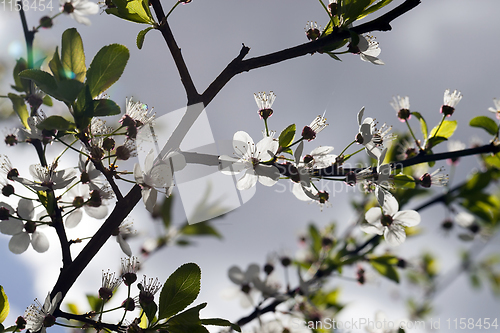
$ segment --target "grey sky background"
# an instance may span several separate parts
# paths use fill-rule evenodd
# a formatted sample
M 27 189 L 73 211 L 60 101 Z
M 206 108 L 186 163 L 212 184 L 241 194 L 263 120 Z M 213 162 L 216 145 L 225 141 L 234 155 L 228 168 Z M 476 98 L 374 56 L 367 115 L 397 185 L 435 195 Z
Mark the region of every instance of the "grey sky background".
M 231 139 L 235 131 L 244 130 L 257 142 L 261 137 L 262 125 L 252 93 L 273 90 L 277 96 L 269 123 L 278 133 L 292 122 L 300 129 L 325 111 L 330 125 L 313 141 L 305 145 L 305 153 L 321 145 L 333 145 L 337 154 L 353 139 L 358 130 L 356 116 L 362 105 L 366 107 L 365 115 L 394 126 L 394 131 L 405 131 L 405 126 L 398 121 L 389 103 L 394 95 L 410 96 L 411 110 L 422 113 L 431 128 L 440 120 L 439 110 L 445 89 L 458 89 L 465 95 L 453 116 L 460 123 L 455 138 L 469 144 L 473 136 L 488 141 L 482 130 L 468 127 L 469 120 L 476 115 L 490 115 L 486 108 L 493 106 L 492 98 L 500 96 L 498 59 L 500 26 L 498 1 L 424 0 L 421 5 L 393 22 L 391 32 L 374 32 L 382 50 L 380 57 L 386 65 L 377 66 L 361 61 L 357 55 L 343 55 L 340 63 L 325 55 L 306 56 L 238 75 L 221 92 L 206 109 L 215 141 Z M 251 309 L 240 309 L 237 300 L 228 301 L 221 297 L 221 291 L 232 286 L 226 272 L 234 263 L 245 270 L 249 263 L 265 264 L 267 254 L 276 251 L 294 254 L 297 250 L 297 237 L 311 221 L 321 226 L 337 220 L 339 230 L 344 230 L 355 218 L 347 206 L 354 190 L 345 186 L 343 192 L 331 197 L 331 207 L 321 210 L 317 205 L 300 202 L 290 193 L 277 193 L 278 187 L 268 188 L 257 184 L 256 195 L 245 205 L 214 223 L 223 235 L 225 240 L 200 239 L 195 247 L 169 248 L 154 256 L 144 264 L 144 273 L 164 281 L 183 262 L 196 262 L 202 268 L 202 291 L 196 303 L 208 302 L 202 317 L 221 317 L 233 320 L 250 313 Z M 266 1 L 194 0 L 191 4 L 178 7 L 171 16 L 170 24 L 200 93 L 239 52 L 242 43 L 251 48 L 249 58 L 306 42 L 304 27 L 307 21 L 316 21 L 323 27 L 328 19 L 318 1 Z M 75 25 L 82 36 L 88 63 L 102 46 L 112 43 L 124 44 L 131 50 L 131 56 L 122 79 L 107 92 L 122 108 L 130 95 L 154 107 L 158 117 L 185 106 L 186 99 L 174 65 L 162 36 L 156 30 L 148 33 L 142 51 L 134 45 L 137 33 L 145 27 L 104 14 L 91 17 L 92 27 L 79 25 L 66 16 L 57 17 L 54 28 L 37 33 L 36 45 L 52 54 L 64 30 Z M 56 278 L 61 256 L 53 233 L 50 251 L 39 255 L 31 249 L 18 257 L 8 251 L 8 236 L 0 236 L 1 258 L 0 281 L 10 298 L 15 316 L 20 315 L 36 296 L 43 300 Z M 406 296 L 416 292 L 407 286 L 399 287 L 378 278 L 363 287 L 347 281 L 333 280 L 331 285 L 345 288 L 341 298 L 350 304 L 339 318 L 374 318 L 376 310 L 383 310 L 392 321 L 405 316 L 404 303 Z M 460 277 L 435 300 L 436 317 L 441 318 L 441 327 L 447 318 L 494 318 L 498 316 L 500 304 L 485 287 L 480 292 L 472 291 L 465 277 Z M 427 250 L 437 254 L 444 272 L 457 264 L 459 250 L 471 245 L 457 242 L 456 231 L 446 238 L 438 229 L 446 214 L 440 206 L 422 212 L 423 235 L 409 240 L 395 250 L 403 257 L 411 258 Z M 78 281 L 66 301 L 82 302 L 84 293 L 96 293 L 100 285 L 101 270 L 118 270 L 122 254 L 116 242 L 111 239 Z M 24 48 L 22 31 L 18 13 L 0 10 L 0 44 L 3 62 L 12 67 L 16 42 Z M 9 155 L 14 165 L 22 169 L 33 163 L 34 151 L 31 147 L 8 148 L 2 145 L 0 152 Z M 141 203 L 132 213 L 135 228 L 143 237 L 154 236 L 155 226 Z M 474 157 L 461 159 L 452 183 L 457 183 L 472 169 L 478 167 Z M 177 195 L 173 221 L 181 224 L 186 218 Z M 27 12 L 29 26 L 35 25 L 42 13 Z M 498 236 L 483 253 L 499 251 Z M 86 235 L 100 223 L 90 221 L 88 230 L 80 229 Z M 134 252 L 138 251 L 141 242 L 131 242 Z M 174 1 L 162 1 L 166 12 Z M 62 107 L 56 107 L 47 114 L 64 112 Z M 392 8 L 403 2 L 395 0 L 388 8 Z M 418 123 L 412 119 L 413 128 L 418 130 Z M 296 281 L 296 272 L 292 271 L 292 281 Z M 416 207 L 417 201 L 405 208 Z M 435 166 L 447 166 L 443 161 Z M 396 289 L 402 294 L 395 298 Z M 10 120 L 5 126 L 14 126 Z M 283 272 L 278 268 L 280 280 Z

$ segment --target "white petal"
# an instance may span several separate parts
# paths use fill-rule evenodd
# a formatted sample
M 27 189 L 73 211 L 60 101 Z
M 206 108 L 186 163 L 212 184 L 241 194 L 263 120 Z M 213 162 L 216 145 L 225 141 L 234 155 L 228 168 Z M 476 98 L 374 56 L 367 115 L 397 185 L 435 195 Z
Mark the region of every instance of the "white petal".
M 386 228 L 384 235 L 385 240 L 391 245 L 393 246 L 397 246 L 401 244 L 405 241 L 406 237 L 406 234 L 403 227 L 399 225 L 393 224 L 388 228 Z
M 238 180 L 236 186 L 238 190 L 245 190 L 255 186 L 259 177 L 256 175 L 254 170 L 252 169 L 247 169 L 247 170 L 242 178 Z
M 362 126 L 361 125 L 362 123 L 362 119 L 364 114 L 365 109 L 363 106 L 358 113 L 357 116 L 358 121 L 358 125 Z
M 376 65 L 384 65 L 385 63 L 383 61 L 376 57 L 368 55 L 362 54 L 360 54 L 360 58 L 364 61 L 370 62 Z
M 237 266 L 233 266 L 229 269 L 228 274 L 228 276 L 231 281 L 236 284 L 240 285 L 244 283 L 245 283 L 245 276 L 241 269 Z
M 134 176 L 136 183 L 141 184 L 145 183 L 144 182 L 143 174 L 139 164 L 137 162 L 134 166 Z
M 260 161 L 265 162 L 270 160 L 275 157 L 274 156 L 278 149 L 279 145 L 277 141 L 270 137 L 266 137 L 257 143 L 256 148 L 257 156 L 254 156 Z
M 73 228 L 77 226 L 80 222 L 82 218 L 83 214 L 81 210 L 82 209 L 77 209 L 68 215 L 65 222 L 65 226 L 68 228 Z
M 295 162 L 297 165 L 299 164 L 302 153 L 303 153 L 304 141 L 301 141 L 297 147 L 294 153 L 295 158 Z
M 465 212 L 460 212 L 455 216 L 455 220 L 457 224 L 464 228 L 466 228 L 470 227 L 473 223 L 475 219 L 473 215 L 469 213 Z
M 296 198 L 302 201 L 311 201 L 312 199 L 307 196 L 304 191 L 302 185 L 298 183 L 294 183 L 292 189 L 292 193 L 294 194 Z
M 255 277 L 258 277 L 260 271 L 260 267 L 256 264 L 250 264 L 245 273 L 245 278 L 247 282 L 253 281 Z
M 142 195 L 143 201 L 147 210 L 152 213 L 157 200 L 157 190 L 153 188 L 144 188 L 146 189 L 142 189 Z
M 27 232 L 22 232 L 13 236 L 9 242 L 9 249 L 12 253 L 16 254 L 20 254 L 26 251 L 29 246 L 30 242 L 31 242 L 30 237 Z
M 369 46 L 369 44 L 368 39 L 361 35 L 359 35 L 359 41 L 357 45 L 357 46 L 361 52 L 368 50 Z
M 383 208 L 384 212 L 384 214 L 388 215 L 393 216 L 397 213 L 399 209 L 399 205 L 397 201 L 394 196 L 390 195 L 385 195 Z
M 315 157 L 319 155 L 326 155 L 333 151 L 334 147 L 330 146 L 321 146 L 316 148 L 309 154 Z
M 186 162 L 185 158 L 183 154 L 178 152 L 170 152 L 167 156 L 163 158 L 163 161 L 167 163 L 175 171 L 179 171 L 185 168 L 186 164 Z
M 268 165 L 257 165 L 255 169 L 255 173 L 258 175 L 258 179 L 261 184 L 267 186 L 273 186 L 278 180 L 280 176 L 279 170 L 274 166 Z
M 148 185 L 152 187 L 167 187 L 171 185 L 173 180 L 173 174 L 170 165 L 166 164 L 162 164 L 154 166 L 150 173 L 151 180 L 152 181 L 146 185 Z
M 234 134 L 233 139 L 233 146 L 235 150 L 235 151 L 239 156 L 243 156 L 249 154 L 254 145 L 254 141 L 253 140 L 246 132 L 242 131 L 239 131 Z
M 23 231 L 24 227 L 24 223 L 20 220 L 14 219 L 9 219 L 11 220 L 7 220 L 0 222 L 0 232 L 7 235 L 14 235 L 19 233 Z
M 372 207 L 365 213 L 365 217 L 366 221 L 370 224 L 373 224 L 377 222 L 380 222 L 382 216 L 382 212 L 380 208 L 378 207 Z
M 155 158 L 153 149 L 151 149 L 147 155 L 145 159 L 144 166 L 144 171 L 146 174 L 149 173 L 152 168 L 153 167 Z
M 108 212 L 108 207 L 105 205 L 101 205 L 98 207 L 93 207 L 85 205 L 84 208 L 87 215 L 93 218 L 98 219 L 103 219 L 107 216 Z
M 417 225 L 421 222 L 421 218 L 419 214 L 419 213 L 414 210 L 405 210 L 395 214 L 393 217 L 393 223 L 397 223 L 406 227 L 412 227 Z
M 132 256 L 132 251 L 129 244 L 123 239 L 122 235 L 119 234 L 116 239 L 120 246 L 120 247 L 125 254 L 130 257 Z
M 363 232 L 371 234 L 375 234 L 382 235 L 384 230 L 384 228 L 381 224 L 379 221 L 378 224 L 361 223 L 360 228 Z
M 33 202 L 32 200 L 24 199 L 20 199 L 18 205 L 17 212 L 18 210 L 18 215 L 23 219 L 28 220 L 32 220 L 34 216 L 34 209 Z
M 219 158 L 219 170 L 224 174 L 229 175 L 233 175 L 238 173 L 245 169 L 250 168 L 252 167 L 250 163 L 241 159 L 239 159 L 226 155 L 221 155 Z
M 385 189 L 377 186 L 375 190 L 375 194 L 377 198 L 378 202 L 381 207 L 384 207 L 384 205 L 391 204 L 389 203 L 386 204 L 386 201 L 391 201 L 396 200 L 392 194 L 392 193 Z
M 90 1 L 84 1 L 86 2 L 81 1 L 76 7 L 75 5 L 75 10 L 79 11 L 82 15 L 90 15 L 97 14 L 99 11 L 99 5 L 95 3 Z
M 32 238 L 31 242 L 33 247 L 36 252 L 42 253 L 47 251 L 49 247 L 49 243 L 48 239 L 45 234 L 38 231 L 34 231 L 36 232 L 32 233 Z
M 69 14 L 75 21 L 81 24 L 87 25 L 87 26 L 91 25 L 91 21 L 87 17 L 82 15 L 78 12 L 74 11 L 73 13 Z

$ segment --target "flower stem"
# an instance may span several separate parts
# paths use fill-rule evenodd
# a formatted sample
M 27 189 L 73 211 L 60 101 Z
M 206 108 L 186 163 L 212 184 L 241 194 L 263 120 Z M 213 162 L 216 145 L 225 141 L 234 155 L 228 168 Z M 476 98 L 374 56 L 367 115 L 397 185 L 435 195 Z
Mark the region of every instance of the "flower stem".
M 431 139 L 437 136 L 437 134 L 438 134 L 441 127 L 446 117 L 446 115 L 443 115 L 443 116 L 439 125 L 438 126 L 437 130 L 436 131 Z
M 342 156 L 347 149 L 355 143 L 356 143 L 356 140 L 353 140 L 352 142 L 347 145 L 339 155 L 340 156 Z
M 413 131 L 408 121 L 408 119 L 405 119 L 405 122 L 410 132 L 410 133 L 419 149 L 420 150 L 422 150 L 422 148 Z

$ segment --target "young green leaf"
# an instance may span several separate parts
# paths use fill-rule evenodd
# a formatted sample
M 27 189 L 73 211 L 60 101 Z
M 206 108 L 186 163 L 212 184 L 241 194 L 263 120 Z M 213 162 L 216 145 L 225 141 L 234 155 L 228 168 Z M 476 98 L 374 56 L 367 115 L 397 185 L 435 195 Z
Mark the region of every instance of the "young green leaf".
M 366 7 L 370 5 L 371 0 L 343 0 L 341 10 L 344 20 L 344 25 L 346 26 L 353 22 L 357 20 L 360 15 L 362 14 Z
M 33 80 L 38 87 L 47 94 L 55 98 L 68 104 L 73 103 L 84 86 L 81 82 L 73 79 L 57 82 L 53 76 L 46 72 L 36 69 L 29 69 L 20 73 L 20 76 Z
M 370 263 L 374 269 L 378 272 L 383 276 L 397 283 L 399 283 L 399 275 L 395 268 L 392 265 L 372 260 L 370 260 Z
M 152 302 L 144 306 L 143 310 L 146 315 L 147 318 L 150 325 L 153 321 L 154 321 L 158 306 L 157 308 L 157 306 L 155 302 Z
M 155 22 L 153 18 L 149 9 L 149 2 L 146 0 L 112 0 L 114 5 L 117 7 L 111 8 L 106 9 L 106 13 L 114 15 L 123 19 L 138 23 L 155 25 Z
M 438 144 L 444 141 L 447 141 L 447 138 L 439 136 L 435 136 L 437 137 L 432 137 L 428 140 L 426 145 L 426 149 L 430 149 L 434 147 Z
M 62 36 L 61 57 L 61 61 L 65 72 L 65 76 L 72 79 L 75 79 L 83 83 L 85 79 L 86 71 L 85 60 L 85 56 L 83 47 L 83 43 L 80 35 L 74 27 L 65 31 Z
M 19 76 L 22 78 L 30 79 L 43 91 L 48 94 L 50 94 L 57 90 L 57 83 L 54 77 L 50 74 L 44 71 L 36 69 L 28 69 L 19 73 Z
M 444 120 L 440 127 L 438 124 L 437 126 L 433 128 L 429 136 L 429 138 L 431 138 L 435 136 L 438 137 L 442 137 L 447 139 L 451 137 L 456 129 L 457 127 L 457 121 L 455 120 L 452 121 Z
M 209 332 L 206 328 L 202 326 L 201 320 L 199 317 L 199 313 L 201 309 L 205 308 L 207 303 L 203 303 L 199 305 L 189 309 L 170 318 L 165 325 L 168 332 L 175 333 L 207 333 Z
M 63 131 L 75 128 L 75 124 L 58 115 L 54 115 L 45 119 L 40 123 L 36 126 L 40 129 L 44 130 L 54 130 Z
M 145 35 L 151 30 L 155 28 L 153 27 L 149 27 L 145 29 L 140 31 L 137 36 L 137 40 L 136 41 L 138 49 L 142 49 L 143 43 L 144 43 Z
M 0 285 L 0 323 L 2 323 L 7 317 L 9 313 L 10 309 L 10 307 L 7 295 L 5 293 L 3 286 Z
M 160 296 L 158 319 L 166 319 L 176 314 L 184 309 L 194 301 L 198 295 L 200 290 L 201 272 L 199 266 L 193 263 L 188 263 L 181 266 L 168 278 L 163 287 Z
M 293 141 L 295 137 L 296 128 L 296 124 L 292 124 L 282 131 L 279 137 L 279 146 L 284 148 L 289 146 Z
M 186 224 L 178 231 L 181 233 L 185 235 L 201 236 L 210 235 L 214 236 L 220 239 L 222 238 L 221 234 L 212 226 L 207 222 L 200 222 L 202 223 L 190 224 Z
M 54 78 L 58 81 L 66 80 L 67 78 L 61 61 L 59 55 L 58 47 L 57 46 L 53 56 L 53 57 L 49 62 L 48 64 Z
M 95 100 L 93 101 L 94 105 L 93 116 L 98 117 L 117 115 L 121 113 L 121 109 L 120 108 L 114 101 L 107 99 L 98 99 L 100 100 Z
M 212 318 L 208 319 L 201 319 L 201 324 L 204 325 L 219 326 L 230 327 L 234 330 L 238 332 L 241 332 L 241 328 L 238 325 L 234 324 L 227 320 L 218 318 Z
M 412 176 L 401 173 L 394 176 L 394 184 L 395 184 L 397 188 L 415 188 L 415 180 Z
M 411 114 L 415 116 L 420 122 L 421 127 L 421 131 L 424 139 L 428 137 L 428 129 L 427 124 L 425 120 L 422 115 L 418 112 L 411 112 Z
M 25 59 L 23 58 L 19 58 L 21 59 L 18 59 L 15 66 L 13 70 L 13 76 L 15 84 L 12 88 L 19 92 L 25 92 L 27 93 L 29 91 L 30 81 L 26 79 L 20 78 L 19 73 L 27 69 L 27 63 Z
M 499 128 L 496 122 L 490 118 L 485 116 L 478 116 L 472 119 L 471 118 L 469 125 L 473 127 L 477 127 L 482 128 L 492 135 L 497 135 Z
M 87 79 L 86 83 L 89 87 L 92 98 L 94 98 L 107 89 L 119 79 L 124 70 L 129 58 L 129 51 L 125 46 L 117 44 L 113 44 L 101 48 L 94 58 L 87 72 Z
M 11 101 L 13 105 L 14 110 L 20 118 L 21 122 L 26 129 L 29 129 L 29 124 L 28 126 L 27 119 L 28 119 L 30 115 L 27 109 L 24 98 L 12 93 L 9 93 L 8 96 Z
M 381 0 L 374 5 L 369 7 L 365 9 L 359 17 L 358 15 L 358 20 L 359 20 L 372 13 L 384 7 L 393 1 L 391 0 Z

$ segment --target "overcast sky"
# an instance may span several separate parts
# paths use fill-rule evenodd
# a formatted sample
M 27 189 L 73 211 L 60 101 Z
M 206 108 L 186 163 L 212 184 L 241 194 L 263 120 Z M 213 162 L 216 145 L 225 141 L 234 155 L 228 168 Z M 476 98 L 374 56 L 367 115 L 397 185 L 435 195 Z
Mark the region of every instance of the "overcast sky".
M 486 115 L 494 97 L 500 98 L 498 52 L 500 2 L 493 0 L 441 0 L 425 2 L 392 23 L 393 30 L 385 33 L 374 32 L 382 50 L 380 57 L 386 65 L 377 66 L 361 61 L 357 55 L 343 55 L 340 63 L 325 55 L 314 54 L 238 75 L 229 83 L 206 109 L 214 141 L 230 140 L 236 131 L 245 130 L 257 141 L 264 126 L 257 116 L 253 93 L 273 90 L 277 96 L 269 127 L 279 132 L 293 122 L 300 128 L 309 124 L 314 117 L 325 112 L 330 125 L 313 141 L 305 146 L 305 153 L 322 144 L 334 146 L 338 154 L 357 134 L 356 114 L 362 106 L 366 107 L 365 115 L 394 126 L 395 131 L 405 131 L 388 102 L 396 95 L 410 95 L 411 110 L 421 112 L 432 127 L 439 119 L 444 89 L 458 89 L 465 95 L 452 118 L 459 122 L 456 138 L 468 144 L 473 137 L 489 140 L 483 133 L 466 125 L 473 116 Z M 271 251 L 297 251 L 296 238 L 312 220 L 320 226 L 337 220 L 339 230 L 346 229 L 354 215 L 346 207 L 354 192 L 346 190 L 331 197 L 331 207 L 321 210 L 317 205 L 300 202 L 290 193 L 277 193 L 277 188 L 268 188 L 258 184 L 254 198 L 216 223 L 225 240 L 200 239 L 196 247 L 170 248 L 156 255 L 145 264 L 145 274 L 165 280 L 180 264 L 190 261 L 198 263 L 202 270 L 202 291 L 196 303 L 208 301 L 203 317 L 220 317 L 236 320 L 251 311 L 238 308 L 238 302 L 221 299 L 221 292 L 232 285 L 227 276 L 227 269 L 235 264 L 244 269 L 252 262 L 263 264 Z M 254 57 L 306 42 L 304 27 L 307 21 L 316 21 L 323 27 L 327 22 L 326 14 L 316 0 L 290 1 L 282 0 L 264 1 L 195 0 L 188 5 L 178 7 L 171 17 L 171 26 L 200 93 L 239 52 L 242 43 L 252 48 L 247 57 Z M 161 34 L 153 31 L 148 34 L 142 51 L 135 46 L 136 34 L 145 27 L 104 14 L 91 17 L 92 27 L 79 25 L 66 16 L 57 17 L 54 28 L 37 33 L 36 45 L 51 54 L 65 29 L 76 26 L 83 38 L 88 65 L 101 46 L 119 42 L 130 48 L 131 56 L 123 77 L 108 93 L 122 108 L 128 95 L 155 107 L 158 117 L 185 106 L 186 99 L 174 65 Z M 50 251 L 38 255 L 31 249 L 18 257 L 8 251 L 8 236 L 0 235 L 0 248 L 3 266 L 0 272 L 0 281 L 12 301 L 14 316 L 20 315 L 36 296 L 42 300 L 55 282 L 60 261 L 54 232 Z M 385 310 L 392 321 L 404 316 L 404 296 L 412 293 L 403 287 L 401 298 L 393 299 L 396 286 L 379 278 L 367 286 L 335 281 L 346 289 L 341 299 L 350 302 L 343 315 L 344 320 L 354 316 L 373 318 L 376 310 Z M 500 304 L 486 289 L 472 292 L 467 280 L 462 276 L 436 299 L 435 316 L 442 319 L 496 317 Z M 453 267 L 464 244 L 457 242 L 455 234 L 447 238 L 438 232 L 439 225 L 446 216 L 441 206 L 423 212 L 421 225 L 425 233 L 394 250 L 410 259 L 427 249 L 437 254 L 444 269 Z M 82 301 L 84 293 L 97 293 L 102 269 L 119 269 L 120 249 L 111 239 L 77 282 L 65 301 Z M 17 12 L 0 11 L 0 43 L 2 59 L 7 66 L 13 66 L 13 57 L 23 56 L 23 35 Z M 135 228 L 145 237 L 153 235 L 154 227 L 140 203 L 131 215 Z M 16 167 L 35 163 L 25 158 L 34 153 L 31 147 L 2 148 L 0 152 L 9 156 Z M 477 165 L 474 157 L 462 160 L 455 174 L 454 184 Z M 177 194 L 174 217 L 177 224 L 183 222 L 186 217 Z M 41 12 L 27 12 L 29 26 L 35 26 Z M 173 1 L 162 1 L 166 11 Z M 132 243 L 134 252 L 139 249 L 140 242 Z M 387 8 L 392 8 L 403 2 L 396 0 Z M 496 249 L 491 243 L 484 253 Z M 60 107 L 46 113 L 63 112 Z M 91 221 L 94 229 L 99 222 Z

